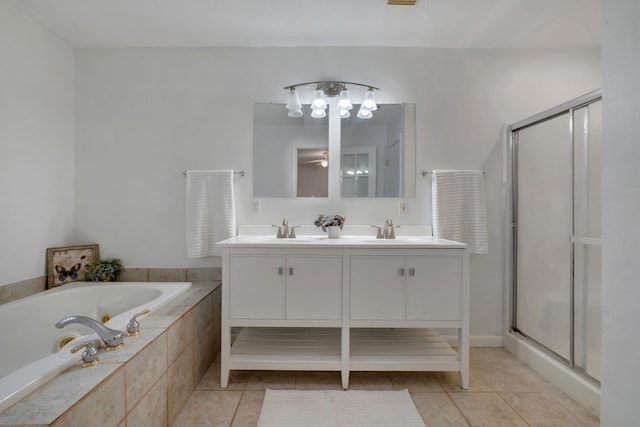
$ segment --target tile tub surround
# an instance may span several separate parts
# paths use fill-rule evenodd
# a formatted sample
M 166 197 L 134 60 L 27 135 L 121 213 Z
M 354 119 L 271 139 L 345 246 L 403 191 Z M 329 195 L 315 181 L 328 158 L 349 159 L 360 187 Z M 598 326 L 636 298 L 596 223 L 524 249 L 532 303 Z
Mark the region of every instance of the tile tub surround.
M 122 282 L 144 282 L 153 281 L 157 282 L 176 281 L 201 282 L 216 282 L 222 279 L 221 267 L 215 268 L 127 268 L 118 276 L 117 281 Z M 0 286 L 0 304 L 10 302 L 46 290 L 46 276 L 43 275 L 38 277 Z
M 99 426 L 144 425 L 152 419 L 154 426 L 172 425 L 174 420 L 215 358 L 219 348 L 220 318 L 220 302 L 221 290 L 219 282 L 194 282 L 192 288 L 164 307 L 140 319 L 142 333 L 136 337 L 125 338 L 125 348 L 112 352 L 99 352 L 100 364 L 91 368 L 82 368 L 78 365 L 70 368 L 0 414 L 0 425 L 27 426 L 48 426 L 63 427 L 81 425 L 90 419 Z M 142 424 L 136 422 L 142 419 L 146 421 Z
M 3 304 L 46 290 L 46 276 L 40 276 L 35 278 L 25 280 L 0 286 L 0 304 Z

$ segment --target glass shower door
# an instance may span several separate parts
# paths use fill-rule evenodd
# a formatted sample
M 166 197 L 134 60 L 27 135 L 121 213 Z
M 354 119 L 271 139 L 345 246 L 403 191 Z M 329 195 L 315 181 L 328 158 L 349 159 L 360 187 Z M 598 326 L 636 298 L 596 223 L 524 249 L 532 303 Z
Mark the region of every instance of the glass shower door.
M 602 169 L 601 163 L 602 145 L 602 101 L 597 101 L 573 111 L 574 145 L 574 232 L 572 236 L 574 258 L 574 365 L 600 382 L 601 376 L 600 365 L 601 343 L 601 193 Z
M 516 304 L 516 323 L 518 331 L 566 359 L 570 360 L 571 312 L 571 254 L 570 237 L 572 229 L 571 147 L 567 113 L 519 131 L 517 137 L 517 242 L 516 281 L 517 285 Z
M 600 381 L 601 327 L 601 258 L 602 104 L 599 94 L 594 92 L 526 120 L 512 127 L 514 261 L 512 330 L 526 337 L 564 361 L 568 366 L 595 381 Z

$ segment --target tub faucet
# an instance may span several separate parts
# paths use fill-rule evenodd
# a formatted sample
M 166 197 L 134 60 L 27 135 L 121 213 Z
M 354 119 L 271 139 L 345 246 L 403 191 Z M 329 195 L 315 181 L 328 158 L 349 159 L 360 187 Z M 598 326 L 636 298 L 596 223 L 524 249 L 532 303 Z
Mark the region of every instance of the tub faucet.
M 58 328 L 62 328 L 70 324 L 78 323 L 88 327 L 95 331 L 105 344 L 107 350 L 113 350 L 121 348 L 124 344 L 123 343 L 124 335 L 122 331 L 112 329 L 107 327 L 97 320 L 84 316 L 69 316 L 62 319 L 54 325 Z

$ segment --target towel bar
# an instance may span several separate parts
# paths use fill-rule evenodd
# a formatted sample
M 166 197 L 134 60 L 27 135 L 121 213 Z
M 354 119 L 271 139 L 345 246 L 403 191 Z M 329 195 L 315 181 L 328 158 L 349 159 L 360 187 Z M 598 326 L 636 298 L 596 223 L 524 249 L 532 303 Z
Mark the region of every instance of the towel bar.
M 423 169 L 421 173 L 422 177 L 424 177 L 432 172 L 430 171 L 424 170 Z M 484 169 L 482 172 L 484 176 Z
M 234 174 L 238 174 L 242 177 L 244 177 L 245 173 L 244 170 L 239 170 L 241 171 L 233 171 Z M 183 175 L 185 175 L 185 177 L 187 173 L 186 169 L 184 172 L 183 170 Z

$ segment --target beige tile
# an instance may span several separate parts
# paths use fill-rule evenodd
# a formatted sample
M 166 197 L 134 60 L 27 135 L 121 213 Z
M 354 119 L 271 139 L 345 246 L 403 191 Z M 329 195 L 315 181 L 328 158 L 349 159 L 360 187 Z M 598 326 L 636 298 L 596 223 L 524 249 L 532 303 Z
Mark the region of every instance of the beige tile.
M 207 296 L 194 307 L 194 334 L 196 334 L 206 327 L 210 327 L 211 323 L 213 320 L 213 296 L 210 294 Z
M 190 345 L 168 369 L 168 414 L 170 422 L 176 418 L 180 410 L 183 408 L 194 389 L 194 370 L 193 349 Z
M 125 415 L 124 376 L 124 369 L 119 369 L 64 415 L 54 424 L 54 427 L 68 427 L 84 425 L 86 420 L 90 420 L 97 425 L 108 427 L 115 427 L 121 422 Z
M 547 393 L 552 399 L 556 401 L 587 426 L 592 427 L 597 427 L 601 425 L 596 411 L 600 408 L 588 408 L 576 402 L 560 390 L 554 387 L 555 390 L 548 391 Z
M 211 282 L 215 280 L 214 276 L 215 274 L 215 267 L 206 267 L 204 268 L 191 268 L 187 269 L 187 281 L 192 282 Z
M 40 276 L 35 278 L 25 280 L 0 286 L 0 304 L 2 304 L 16 300 L 45 290 L 46 280 L 46 276 Z
M 213 349 L 214 334 L 212 328 L 204 328 L 193 341 L 194 348 L 195 368 L 195 378 L 197 382 L 203 377 L 215 359 L 214 348 Z
M 245 391 L 240 401 L 237 411 L 233 420 L 232 427 L 256 427 L 261 410 L 265 392 L 263 391 Z
M 56 420 L 95 388 L 104 383 L 105 379 L 111 377 L 122 365 L 118 364 L 102 363 L 90 368 L 82 368 L 79 363 L 69 368 L 42 386 L 4 411 L 0 413 L 0 425 L 18 425 L 43 424 L 48 425 Z
M 461 392 L 494 391 L 483 377 L 474 369 L 470 369 L 469 378 L 469 388 L 465 390 L 461 388 L 460 377 L 459 372 L 439 372 L 435 375 L 444 389 L 449 392 Z
M 416 407 L 427 427 L 432 426 L 454 426 L 458 427 L 469 426 L 465 419 L 450 398 L 446 393 L 437 393 L 411 392 L 410 394 Z
M 479 426 L 495 427 L 502 426 L 527 426 L 523 419 L 496 393 L 452 393 L 448 394 L 465 418 L 472 427 Z
M 222 268 L 220 267 L 214 267 L 214 271 L 213 276 L 214 280 L 219 281 L 223 280 L 222 279 Z
M 296 381 L 295 388 L 298 390 L 342 390 L 341 380 L 341 376 L 340 372 L 298 372 L 296 375 Z
M 293 390 L 295 389 L 296 373 L 288 371 L 254 371 L 250 377 L 246 385 L 246 390 L 266 390 L 267 388 L 272 389 L 282 389 Z
M 168 358 L 169 364 L 173 363 L 178 355 L 182 353 L 187 346 L 191 346 L 194 338 L 193 327 L 194 318 L 192 309 L 179 318 L 175 323 L 171 325 L 167 331 L 168 349 Z
M 167 328 L 176 322 L 186 313 L 191 309 L 191 305 L 173 304 L 169 304 L 153 311 L 147 316 L 146 316 L 140 321 L 141 329 L 148 328 Z
M 394 389 L 389 372 L 351 372 L 349 378 L 349 389 L 358 390 L 394 390 Z
M 543 426 L 570 427 L 583 425 L 581 422 L 561 405 L 546 394 L 542 393 L 500 393 L 500 395 L 530 426 Z
M 165 373 L 152 387 L 148 393 L 144 395 L 137 405 L 127 414 L 127 427 L 140 427 L 155 426 L 162 427 L 168 425 L 167 414 L 167 377 Z
M 544 379 L 520 361 L 510 358 L 504 358 L 494 361 L 483 360 L 481 361 L 475 360 L 470 362 L 470 366 L 496 391 L 507 392 L 541 392 L 545 391 L 546 383 Z
M 437 380 L 436 373 L 432 372 L 391 372 L 390 375 L 394 389 L 399 390 L 407 389 L 410 392 L 443 392 L 444 390 L 442 386 Z
M 228 427 L 231 423 L 243 393 L 242 391 L 202 391 L 196 390 L 191 396 L 184 408 L 178 416 L 173 425 L 177 427 L 197 427 L 201 426 L 212 427 Z
M 118 426 L 119 427 L 126 427 L 126 424 L 124 419 Z
M 186 282 L 186 269 L 172 268 L 149 268 L 149 282 Z
M 127 410 L 129 411 L 142 397 L 160 377 L 167 369 L 167 334 L 164 333 L 155 340 L 129 361 L 125 368 L 125 379 L 127 398 Z
M 125 268 L 117 277 L 116 281 L 121 282 L 149 282 L 149 268 Z
M 494 362 L 508 360 L 515 361 L 519 360 L 517 358 L 503 348 L 493 348 L 471 347 L 470 350 L 470 361 L 483 361 Z
M 253 373 L 252 371 L 231 371 L 227 388 L 222 389 L 220 385 L 220 362 L 218 361 L 213 363 L 199 382 L 196 388 L 199 390 L 245 390 L 246 385 Z

